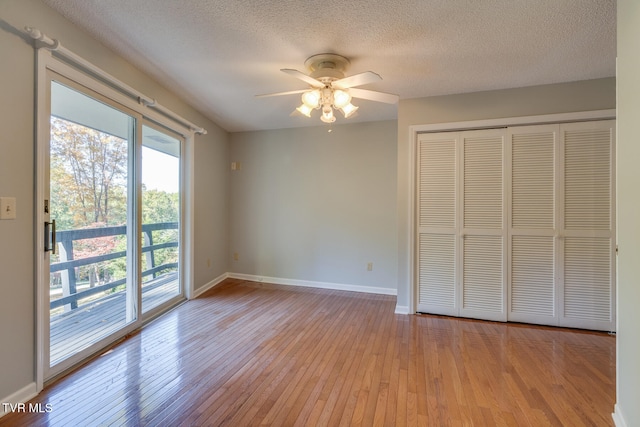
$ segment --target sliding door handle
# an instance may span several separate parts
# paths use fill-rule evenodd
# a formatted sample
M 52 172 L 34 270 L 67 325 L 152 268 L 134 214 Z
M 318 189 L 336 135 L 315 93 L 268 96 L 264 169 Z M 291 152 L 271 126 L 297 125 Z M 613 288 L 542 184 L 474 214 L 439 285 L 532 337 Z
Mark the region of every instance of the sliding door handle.
M 50 222 L 45 222 L 45 252 L 51 252 L 52 254 L 56 254 L 56 223 L 55 219 Z

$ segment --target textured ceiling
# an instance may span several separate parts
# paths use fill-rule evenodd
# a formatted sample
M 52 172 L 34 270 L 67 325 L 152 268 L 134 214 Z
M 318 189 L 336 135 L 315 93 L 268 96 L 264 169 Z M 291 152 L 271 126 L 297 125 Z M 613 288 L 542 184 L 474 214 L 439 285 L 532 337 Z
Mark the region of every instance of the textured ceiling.
M 361 88 L 398 94 L 401 99 L 582 80 L 615 76 L 616 0 L 396 0 L 392 1 L 338 0 L 311 1 L 291 0 L 43 0 L 50 6 L 178 94 L 228 131 L 254 130 L 319 125 L 318 113 L 311 118 L 288 116 L 300 102 L 299 95 L 255 99 L 258 94 L 306 88 L 306 84 L 281 72 L 280 68 L 292 68 L 307 72 L 303 65 L 306 58 L 316 53 L 335 52 L 351 59 L 347 75 L 371 70 L 381 75 L 384 80 Z M 397 106 L 355 99 L 360 108 L 358 116 L 348 121 L 369 121 L 397 118 Z M 345 119 L 339 114 L 336 124 L 345 123 Z

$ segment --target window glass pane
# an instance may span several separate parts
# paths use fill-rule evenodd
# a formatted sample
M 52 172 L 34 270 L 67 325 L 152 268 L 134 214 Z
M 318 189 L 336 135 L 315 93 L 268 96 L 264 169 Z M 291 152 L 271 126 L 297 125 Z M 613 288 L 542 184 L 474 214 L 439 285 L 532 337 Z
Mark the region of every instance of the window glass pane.
M 181 293 L 179 269 L 180 255 L 180 161 L 181 141 L 175 137 L 148 126 L 143 126 L 142 167 L 142 311 L 146 312 Z
M 131 216 L 131 181 L 129 174 L 135 124 L 134 118 L 85 94 L 52 80 L 51 86 L 50 149 L 49 153 L 51 218 L 56 224 L 56 253 L 50 256 L 50 367 L 68 358 L 115 332 L 136 318 L 134 307 L 134 274 L 131 270 L 132 240 L 127 236 L 128 220 Z

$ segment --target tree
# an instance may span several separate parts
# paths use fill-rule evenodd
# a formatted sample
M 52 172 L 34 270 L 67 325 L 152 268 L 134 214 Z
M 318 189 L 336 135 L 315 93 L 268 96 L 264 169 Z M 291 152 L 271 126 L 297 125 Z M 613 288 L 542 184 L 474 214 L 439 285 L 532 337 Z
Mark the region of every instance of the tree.
M 71 222 L 68 226 L 77 228 L 94 223 L 102 223 L 109 225 L 124 223 L 126 218 L 126 209 L 111 211 L 112 205 L 126 207 L 127 169 L 128 141 L 124 139 L 52 116 L 51 121 L 51 137 L 50 141 L 52 189 L 58 193 L 55 200 L 63 202 L 56 213 L 57 206 L 51 206 L 55 213 Z M 68 218 L 71 212 L 72 217 Z
M 50 155 L 51 214 L 55 218 L 59 230 L 90 228 L 97 228 L 126 223 L 127 213 L 126 199 L 127 195 L 127 170 L 128 140 L 53 116 L 51 120 Z M 74 241 L 74 259 L 78 259 L 110 253 L 117 249 L 122 239 L 118 236 L 109 236 L 92 239 Z M 76 268 L 78 281 L 89 279 L 92 286 L 102 277 L 106 282 L 112 274 L 113 267 L 109 261 Z
M 52 116 L 51 121 L 50 156 L 51 214 L 56 220 L 59 230 L 98 228 L 127 224 L 128 164 L 129 141 L 85 126 Z M 142 215 L 144 224 L 179 221 L 179 194 L 152 189 L 148 190 L 142 185 Z M 126 236 L 120 235 L 74 241 L 73 258 L 78 259 L 124 251 L 127 247 Z M 90 280 L 92 287 L 96 282 L 125 277 L 127 263 L 124 257 L 76 268 L 77 280 Z M 178 249 L 170 247 L 157 250 L 155 254 L 155 266 L 178 261 Z M 178 241 L 178 230 L 158 230 L 153 232 L 153 243 L 158 244 Z

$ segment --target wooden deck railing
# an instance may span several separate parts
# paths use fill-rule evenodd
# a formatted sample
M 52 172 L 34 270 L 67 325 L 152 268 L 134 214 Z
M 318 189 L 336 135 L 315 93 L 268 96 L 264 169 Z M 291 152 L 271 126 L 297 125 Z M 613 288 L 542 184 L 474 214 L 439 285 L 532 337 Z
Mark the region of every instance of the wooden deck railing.
M 50 309 L 65 306 L 69 309 L 77 308 L 79 300 L 114 288 L 126 283 L 126 278 L 113 281 L 77 292 L 75 268 L 126 257 L 128 252 L 122 251 L 78 259 L 74 259 L 74 242 L 80 240 L 122 235 L 127 233 L 126 226 L 109 227 L 60 231 L 56 232 L 56 238 L 60 255 L 60 261 L 50 265 L 50 273 L 61 272 L 63 293 L 62 298 L 50 302 Z M 178 240 L 157 244 L 153 244 L 153 232 L 160 230 L 178 229 L 178 222 L 170 222 L 166 223 L 143 224 L 142 229 L 144 240 L 142 251 L 146 258 L 146 264 L 151 267 L 141 273 L 143 277 L 151 275 L 155 278 L 160 271 L 179 267 L 177 262 L 167 263 L 157 266 L 155 264 L 155 251 L 172 247 L 178 247 Z

